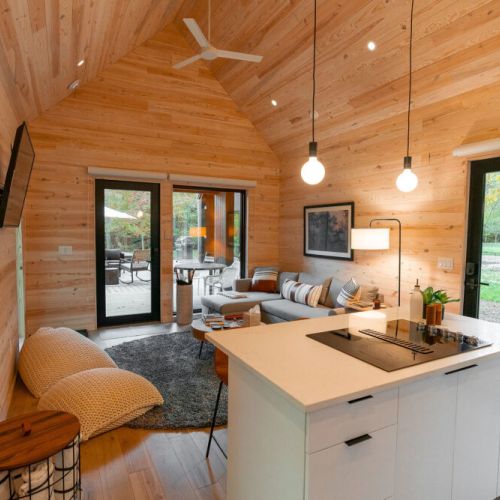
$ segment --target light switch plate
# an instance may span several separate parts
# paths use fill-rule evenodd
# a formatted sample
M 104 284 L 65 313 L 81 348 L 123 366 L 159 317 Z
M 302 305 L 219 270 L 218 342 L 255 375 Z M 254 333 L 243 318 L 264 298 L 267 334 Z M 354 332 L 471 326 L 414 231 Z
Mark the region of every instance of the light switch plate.
M 453 270 L 454 264 L 453 258 L 438 257 L 438 267 L 439 269 L 448 270 Z
M 58 252 L 59 256 L 65 256 L 72 255 L 73 251 L 73 247 L 71 246 L 64 246 L 62 245 L 58 247 Z

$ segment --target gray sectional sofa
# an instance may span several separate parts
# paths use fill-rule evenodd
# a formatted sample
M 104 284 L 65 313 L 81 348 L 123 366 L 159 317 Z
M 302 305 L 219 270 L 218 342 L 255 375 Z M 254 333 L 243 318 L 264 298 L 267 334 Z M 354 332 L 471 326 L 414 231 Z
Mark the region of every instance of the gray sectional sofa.
M 345 281 L 331 277 L 315 276 L 308 273 L 280 272 L 278 282 L 279 289 L 275 293 L 251 292 L 252 279 L 248 278 L 235 280 L 233 289 L 244 294 L 246 298 L 232 299 L 220 294 L 206 296 L 201 298 L 203 313 L 216 313 L 227 314 L 246 311 L 258 304 L 261 309 L 261 318 L 264 323 L 274 323 L 328 316 L 353 311 L 338 305 L 337 298 Z M 289 279 L 313 285 L 323 284 L 323 291 L 318 306 L 313 307 L 293 302 L 282 297 L 279 290 L 286 279 Z M 365 286 L 361 285 L 361 300 L 373 301 L 378 292 L 378 288 L 373 286 Z

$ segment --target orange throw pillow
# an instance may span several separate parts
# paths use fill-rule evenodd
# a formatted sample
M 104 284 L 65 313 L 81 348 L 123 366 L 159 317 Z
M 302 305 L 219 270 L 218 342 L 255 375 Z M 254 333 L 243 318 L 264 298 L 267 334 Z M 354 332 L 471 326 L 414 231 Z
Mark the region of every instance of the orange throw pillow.
M 255 291 L 269 293 L 275 293 L 277 288 L 278 276 L 278 272 L 271 270 L 256 270 L 252 279 L 251 291 Z

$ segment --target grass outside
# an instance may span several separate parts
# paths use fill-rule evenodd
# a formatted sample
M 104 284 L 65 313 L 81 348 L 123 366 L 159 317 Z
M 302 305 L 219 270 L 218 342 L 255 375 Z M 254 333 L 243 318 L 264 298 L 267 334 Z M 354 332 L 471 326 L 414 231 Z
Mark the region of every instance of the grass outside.
M 500 302 L 500 273 L 497 265 L 493 264 L 491 266 L 489 264 L 483 263 L 481 274 L 481 282 L 489 283 L 489 286 L 482 286 L 480 296 L 481 300 L 493 302 Z M 500 261 L 500 243 L 483 243 L 483 255 L 494 256 L 498 256 Z
M 493 255 L 500 256 L 500 243 L 483 243 L 482 249 L 483 255 Z

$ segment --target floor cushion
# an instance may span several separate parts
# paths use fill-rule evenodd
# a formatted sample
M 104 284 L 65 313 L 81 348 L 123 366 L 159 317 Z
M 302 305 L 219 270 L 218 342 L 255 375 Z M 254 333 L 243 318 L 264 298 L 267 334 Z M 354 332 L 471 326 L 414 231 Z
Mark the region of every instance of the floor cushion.
M 114 361 L 92 341 L 75 331 L 68 328 L 42 328 L 25 340 L 19 358 L 19 372 L 23 381 L 30 392 L 38 398 L 55 383 L 67 376 L 81 371 L 96 368 L 116 368 Z
M 141 376 L 128 371 L 116 368 L 95 368 L 70 375 L 54 384 L 41 398 L 38 405 L 38 410 L 56 410 L 68 412 L 76 416 L 80 423 L 82 440 L 86 440 L 92 437 L 120 426 L 146 412 L 154 406 L 163 404 L 163 398 L 157 389 L 147 380 Z

